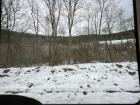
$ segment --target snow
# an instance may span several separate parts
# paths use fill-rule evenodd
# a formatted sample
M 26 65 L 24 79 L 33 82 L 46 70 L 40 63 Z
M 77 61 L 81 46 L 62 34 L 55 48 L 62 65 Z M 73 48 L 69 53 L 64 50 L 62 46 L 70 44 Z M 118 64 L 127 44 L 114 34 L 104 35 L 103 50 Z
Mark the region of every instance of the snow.
M 112 45 L 113 44 L 116 44 L 127 43 L 127 41 L 133 43 L 134 43 L 134 39 L 130 39 L 126 40 L 128 39 L 124 39 L 122 40 L 111 40 Z M 105 44 L 106 42 L 106 41 L 101 41 L 98 43 L 103 44 Z M 107 40 L 107 44 L 110 44 L 110 41 L 108 41 Z
M 76 64 L 72 65 L 68 65 L 48 66 L 43 65 L 41 66 L 37 66 L 18 68 L 1 68 L 0 71 L 0 94 L 12 94 L 26 96 L 34 98 L 38 100 L 44 104 L 65 104 L 69 103 L 74 104 L 83 104 L 87 103 L 96 104 L 102 104 L 109 103 L 107 104 L 113 103 L 117 104 L 122 103 L 126 104 L 129 103 L 135 103 L 139 101 L 140 97 L 140 89 L 139 85 L 138 72 L 137 63 L 135 62 L 128 62 L 104 63 L 98 62 L 96 63 Z

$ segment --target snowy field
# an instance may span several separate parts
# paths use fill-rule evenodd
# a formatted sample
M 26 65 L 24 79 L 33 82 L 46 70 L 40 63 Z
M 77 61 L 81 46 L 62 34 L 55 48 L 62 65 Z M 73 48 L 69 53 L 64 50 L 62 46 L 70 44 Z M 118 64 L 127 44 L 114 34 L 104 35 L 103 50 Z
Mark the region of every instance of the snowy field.
M 36 66 L 20 68 L 1 68 L 0 71 L 0 94 L 10 94 L 21 95 L 30 97 L 34 98 L 38 100 L 44 104 L 69 103 L 77 104 L 84 103 L 82 104 L 89 103 L 103 104 L 108 103 L 108 104 L 113 103 L 135 103 L 139 101 L 140 97 L 140 90 L 139 85 L 138 74 L 137 63 L 135 62 L 110 63 L 101 63 L 96 63 L 78 64 L 72 65 L 68 65 L 52 66 L 54 67 L 42 65 L 44 66 Z
M 120 43 L 124 44 L 128 42 L 135 43 L 135 40 L 134 39 L 130 39 L 126 40 L 128 39 L 124 39 L 122 40 L 112 40 L 111 39 L 111 43 L 110 42 L 110 41 L 101 41 L 98 43 L 103 44 L 105 44 L 107 42 L 107 44 L 110 44 L 113 43 L 111 44 L 122 44 Z

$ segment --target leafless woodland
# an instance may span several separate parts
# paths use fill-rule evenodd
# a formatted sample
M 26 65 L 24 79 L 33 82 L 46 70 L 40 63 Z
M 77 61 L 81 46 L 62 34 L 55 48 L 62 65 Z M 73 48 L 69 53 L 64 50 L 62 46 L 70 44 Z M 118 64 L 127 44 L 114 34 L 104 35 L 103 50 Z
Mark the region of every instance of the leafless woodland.
M 54 65 L 65 64 L 86 63 L 98 61 L 101 62 L 113 62 L 136 61 L 135 33 L 134 35 L 134 21 L 133 16 L 125 16 L 125 10 L 119 6 L 119 0 L 89 0 L 89 3 L 85 0 L 1 0 L 1 24 L 0 47 L 0 67 L 15 66 L 22 66 L 34 64 L 42 64 Z M 117 44 L 113 44 L 113 40 L 121 40 L 121 43 Z M 133 39 L 133 41 L 129 41 L 129 39 Z M 114 33 L 117 33 L 116 37 Z M 105 43 L 101 43 L 102 40 Z M 125 43 L 122 41 L 126 40 Z

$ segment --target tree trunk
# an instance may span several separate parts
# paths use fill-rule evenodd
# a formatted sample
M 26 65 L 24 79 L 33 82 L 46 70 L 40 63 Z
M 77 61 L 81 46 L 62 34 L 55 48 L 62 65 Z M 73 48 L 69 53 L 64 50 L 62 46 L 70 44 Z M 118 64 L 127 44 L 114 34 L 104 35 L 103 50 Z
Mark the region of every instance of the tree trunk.
M 11 64 L 10 60 L 11 56 L 10 58 L 11 52 L 10 43 L 11 41 L 10 40 L 11 38 L 10 37 L 9 30 L 7 30 L 7 66 L 10 66 Z
M 68 47 L 68 51 L 67 49 L 68 53 L 68 64 L 69 64 L 73 63 L 71 61 L 72 57 L 71 59 L 71 29 L 69 29 L 69 36 Z

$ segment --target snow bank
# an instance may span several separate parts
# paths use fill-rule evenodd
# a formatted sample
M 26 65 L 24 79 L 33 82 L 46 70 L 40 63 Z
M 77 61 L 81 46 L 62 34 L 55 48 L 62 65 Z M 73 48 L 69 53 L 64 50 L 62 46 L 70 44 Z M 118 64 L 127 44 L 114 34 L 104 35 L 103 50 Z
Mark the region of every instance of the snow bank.
M 133 43 L 135 42 L 134 39 L 130 39 L 126 40 L 128 39 L 124 39 L 122 40 L 111 40 L 112 45 L 113 44 L 116 44 L 127 43 L 127 41 Z M 106 42 L 106 41 L 101 41 L 98 43 L 103 44 L 105 44 Z M 110 41 L 108 41 L 107 40 L 107 44 L 110 44 Z
M 109 103 L 137 103 L 140 98 L 140 90 L 139 86 L 138 73 L 137 64 L 136 62 L 132 62 L 110 63 L 102 63 L 97 62 L 97 63 L 78 64 L 72 65 L 66 65 L 52 66 L 54 67 L 48 66 L 38 66 L 18 68 L 1 68 L 0 71 L 0 94 L 14 94 L 32 97 L 40 101 L 45 104 L 54 104 L 58 103 L 62 104 L 69 103 L 76 104 L 83 103 L 81 104 L 88 103 L 96 104 Z

